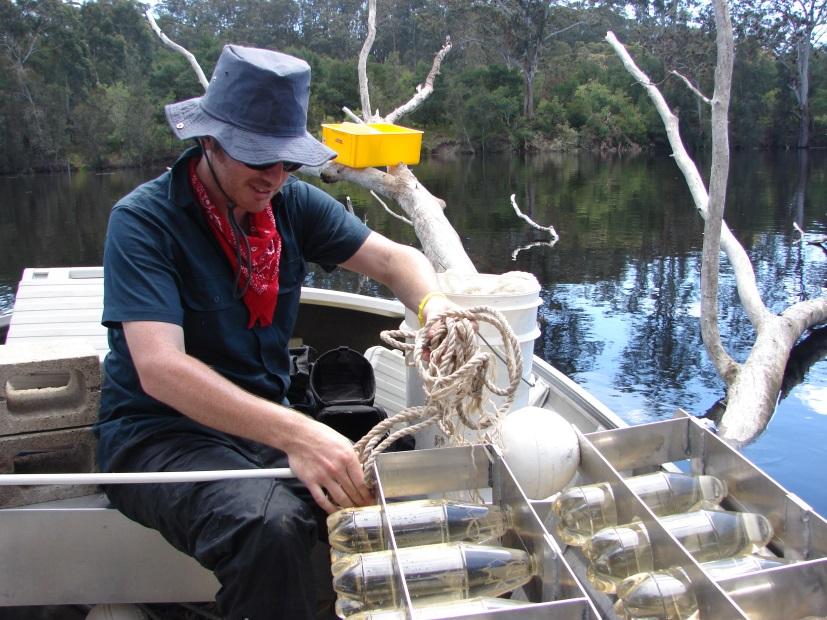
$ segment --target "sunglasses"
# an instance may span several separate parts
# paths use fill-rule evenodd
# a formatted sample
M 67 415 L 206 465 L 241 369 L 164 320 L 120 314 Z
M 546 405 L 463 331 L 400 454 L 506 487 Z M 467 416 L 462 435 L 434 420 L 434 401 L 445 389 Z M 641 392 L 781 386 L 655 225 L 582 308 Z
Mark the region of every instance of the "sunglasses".
M 218 148 L 223 151 L 232 159 L 242 164 L 247 168 L 258 171 L 265 171 L 280 163 L 281 163 L 285 172 L 290 173 L 294 172 L 301 168 L 304 164 L 287 161 L 277 161 L 260 164 L 250 164 L 234 158 L 215 140 L 215 143 Z
M 242 162 L 247 168 L 258 171 L 266 171 L 281 162 L 284 171 L 290 173 L 296 171 L 303 166 L 303 164 L 294 162 L 284 161 L 279 161 L 261 164 L 253 164 Z

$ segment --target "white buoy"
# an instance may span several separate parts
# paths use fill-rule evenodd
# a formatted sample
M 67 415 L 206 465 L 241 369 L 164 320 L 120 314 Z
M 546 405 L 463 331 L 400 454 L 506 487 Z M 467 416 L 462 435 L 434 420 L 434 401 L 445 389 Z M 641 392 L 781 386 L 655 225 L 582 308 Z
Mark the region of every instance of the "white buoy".
M 563 489 L 573 478 L 579 465 L 580 455 L 578 436 L 572 425 L 556 412 L 538 407 L 529 406 L 513 411 L 505 417 L 501 427 L 501 433 L 504 459 L 529 499 L 538 500 L 545 499 Z
M 101 604 L 93 606 L 86 616 L 84 620 L 147 620 L 147 616 L 143 612 L 137 605 L 127 604 Z

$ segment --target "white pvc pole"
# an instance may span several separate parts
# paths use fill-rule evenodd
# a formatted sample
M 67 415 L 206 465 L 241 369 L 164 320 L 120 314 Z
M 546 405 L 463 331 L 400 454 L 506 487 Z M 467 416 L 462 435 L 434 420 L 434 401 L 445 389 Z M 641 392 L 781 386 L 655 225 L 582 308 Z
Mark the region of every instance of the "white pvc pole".
M 214 481 L 220 480 L 258 478 L 296 478 L 290 468 L 274 468 L 270 469 L 251 469 L 204 471 L 161 472 L 113 473 L 34 474 L 0 474 L 0 486 L 25 485 L 72 485 L 171 483 Z

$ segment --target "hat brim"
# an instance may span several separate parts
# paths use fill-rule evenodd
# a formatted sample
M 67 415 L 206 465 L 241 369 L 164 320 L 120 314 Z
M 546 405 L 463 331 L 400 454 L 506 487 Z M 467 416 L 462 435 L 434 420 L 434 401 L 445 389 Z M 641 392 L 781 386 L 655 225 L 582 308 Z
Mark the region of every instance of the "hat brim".
M 287 161 L 309 166 L 320 166 L 338 154 L 324 145 L 305 130 L 304 135 L 278 136 L 255 133 L 232 126 L 209 115 L 200 107 L 200 97 L 165 106 L 166 117 L 173 132 L 179 139 L 187 139 L 202 136 L 210 136 L 217 139 L 222 148 L 234 159 L 251 164 L 262 164 L 279 161 Z

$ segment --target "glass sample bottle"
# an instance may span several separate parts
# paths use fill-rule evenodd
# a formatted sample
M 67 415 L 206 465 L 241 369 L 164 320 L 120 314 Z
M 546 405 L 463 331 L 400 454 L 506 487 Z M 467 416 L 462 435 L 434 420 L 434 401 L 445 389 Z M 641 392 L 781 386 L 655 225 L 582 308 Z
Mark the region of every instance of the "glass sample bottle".
M 497 506 L 449 500 L 416 500 L 387 504 L 387 515 L 398 547 L 404 547 L 458 541 L 481 542 L 501 537 L 508 527 L 506 513 Z M 382 522 L 381 507 L 377 505 L 357 508 L 346 508 L 330 515 L 327 519 L 329 542 L 333 549 L 350 553 L 360 553 L 384 550 L 390 548 Z
M 689 620 L 698 610 L 698 605 L 690 579 L 682 568 L 676 567 L 664 571 L 640 573 L 623 580 L 617 587 L 618 600 L 614 607 L 615 614 L 623 620 L 656 618 L 660 620 Z M 750 555 L 701 563 L 701 567 L 714 581 L 784 565 L 789 563 L 782 559 Z
M 448 601 L 484 596 L 498 596 L 526 584 L 536 572 L 537 567 L 529 554 L 521 550 L 459 542 L 402 548 L 398 550 L 398 560 L 404 574 L 409 594 L 413 600 L 428 597 Z M 343 556 L 332 565 L 333 586 L 338 596 L 336 610 L 343 616 L 365 610 L 396 606 L 400 595 L 392 550 Z
M 703 562 L 747 554 L 756 546 L 761 547 L 767 544 L 773 535 L 772 527 L 765 517 L 755 513 L 703 510 L 662 517 L 661 523 L 699 562 Z M 590 580 L 600 590 L 613 593 L 619 581 L 636 573 L 653 571 L 653 557 L 648 533 L 644 524 L 637 522 L 620 526 L 604 528 L 595 534 L 584 546 L 583 551 L 590 563 L 587 573 Z
M 657 515 L 661 516 L 716 506 L 727 494 L 727 487 L 725 482 L 713 476 L 660 471 L 653 473 L 628 478 L 624 481 L 636 495 Z M 558 518 L 557 532 L 564 543 L 580 547 L 597 531 L 606 527 L 617 525 L 618 521 L 613 492 L 610 483 L 600 483 L 591 485 L 577 486 L 564 491 L 554 502 L 552 508 Z
M 450 618 L 521 606 L 530 605 L 529 602 L 490 597 L 478 597 L 470 599 L 455 601 L 434 603 L 414 606 L 411 614 L 412 620 L 434 620 Z M 383 608 L 371 611 L 360 612 L 350 616 L 348 620 L 409 620 L 405 610 L 396 608 L 392 609 Z

